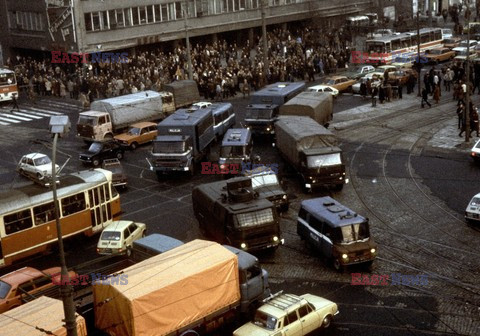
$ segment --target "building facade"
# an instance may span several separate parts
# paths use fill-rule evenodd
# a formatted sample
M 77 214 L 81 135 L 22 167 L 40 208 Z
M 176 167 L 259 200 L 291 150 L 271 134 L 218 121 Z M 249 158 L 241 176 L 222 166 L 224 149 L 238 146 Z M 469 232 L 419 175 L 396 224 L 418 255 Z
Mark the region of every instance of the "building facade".
M 262 2 L 265 1 L 264 8 L 267 24 L 276 24 L 315 18 L 329 18 L 350 15 L 366 11 L 372 7 L 374 1 L 366 0 L 341 0 L 334 3 L 328 0 L 147 0 L 5 0 L 0 6 L 0 27 L 3 32 L 0 41 L 4 57 L 10 56 L 14 49 L 75 52 L 84 52 L 88 53 L 124 49 L 158 42 L 179 40 L 185 37 L 186 26 L 191 37 L 246 29 L 250 29 L 261 26 Z

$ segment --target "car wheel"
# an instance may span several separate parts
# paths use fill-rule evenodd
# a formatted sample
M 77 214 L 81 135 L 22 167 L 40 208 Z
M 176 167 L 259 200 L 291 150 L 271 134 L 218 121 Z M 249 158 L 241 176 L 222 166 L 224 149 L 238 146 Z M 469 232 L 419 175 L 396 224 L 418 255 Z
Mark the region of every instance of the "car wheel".
M 131 149 L 134 150 L 138 147 L 138 143 L 137 142 L 133 142 L 130 146 Z
M 123 153 L 121 152 L 117 152 L 116 157 L 117 159 L 121 160 L 123 157 Z
M 41 173 L 37 173 L 36 176 L 38 180 L 41 180 L 43 177 Z
M 100 165 L 100 160 L 98 159 L 94 159 L 92 162 L 93 166 L 97 167 L 98 166 Z
M 331 324 L 332 320 L 332 316 L 330 315 L 326 315 L 323 320 L 322 323 L 322 328 L 325 329 L 329 328 Z
M 104 136 L 104 140 L 109 141 L 113 140 L 113 135 L 109 133 L 110 134 L 107 134 Z
M 340 261 L 336 258 L 335 260 L 334 258 L 333 265 L 336 271 L 341 272 L 343 272 L 343 267 Z
M 19 169 L 19 174 L 24 175 L 25 175 L 25 171 L 23 169 Z
M 131 257 L 132 252 L 131 249 L 132 248 L 127 247 L 126 254 L 127 257 Z

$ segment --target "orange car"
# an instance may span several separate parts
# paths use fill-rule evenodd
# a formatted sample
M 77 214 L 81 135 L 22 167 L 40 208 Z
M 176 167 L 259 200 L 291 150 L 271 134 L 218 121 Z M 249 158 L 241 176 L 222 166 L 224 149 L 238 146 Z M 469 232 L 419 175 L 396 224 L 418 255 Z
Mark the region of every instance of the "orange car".
M 433 48 L 426 50 L 425 58 L 426 57 L 428 61 L 428 63 L 430 63 L 437 64 L 442 61 L 448 61 L 452 60 L 455 56 L 455 52 L 447 48 Z
M 132 150 L 137 149 L 138 145 L 153 141 L 157 135 L 157 124 L 152 122 L 140 122 L 134 124 L 130 126 L 128 132 L 120 134 L 114 137 L 117 142 L 123 146 L 129 146 Z
M 346 90 L 351 90 L 352 85 L 356 83 L 356 80 L 352 79 L 347 78 L 349 77 L 343 76 L 333 76 L 325 79 L 324 84 L 333 87 L 341 92 L 348 91 Z
M 15 307 L 22 305 L 25 297 L 32 296 L 39 292 L 57 286 L 53 283 L 60 283 L 60 267 L 54 267 L 41 271 L 31 267 L 24 267 L 0 277 L 0 313 L 3 313 Z M 69 272 L 70 278 L 73 279 L 77 278 L 77 274 L 74 272 Z

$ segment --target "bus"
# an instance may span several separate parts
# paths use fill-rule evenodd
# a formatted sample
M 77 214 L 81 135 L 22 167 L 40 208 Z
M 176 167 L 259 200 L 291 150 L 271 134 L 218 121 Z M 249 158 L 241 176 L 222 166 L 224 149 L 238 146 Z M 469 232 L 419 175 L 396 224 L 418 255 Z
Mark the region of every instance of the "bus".
M 18 88 L 16 79 L 15 72 L 9 69 L 5 68 L 0 68 L 0 101 L 8 101 L 13 100 L 14 95 L 18 99 Z
M 57 234 L 55 218 L 55 210 L 52 190 L 36 184 L 29 184 L 0 192 L 0 267 L 7 266 L 18 260 L 46 251 L 53 243 L 57 242 Z M 119 194 L 112 184 L 112 172 L 102 169 L 92 169 L 60 177 L 57 192 L 60 224 L 64 238 L 82 234 L 89 236 L 99 232 L 113 221 L 120 219 L 121 210 Z
M 364 63 L 385 64 L 391 64 L 396 58 L 406 54 L 410 54 L 417 51 L 417 31 L 412 32 L 398 33 L 367 40 L 365 52 L 362 58 Z M 427 49 L 429 49 L 442 46 L 442 28 L 423 28 L 419 30 L 420 42 L 420 52 L 423 52 Z

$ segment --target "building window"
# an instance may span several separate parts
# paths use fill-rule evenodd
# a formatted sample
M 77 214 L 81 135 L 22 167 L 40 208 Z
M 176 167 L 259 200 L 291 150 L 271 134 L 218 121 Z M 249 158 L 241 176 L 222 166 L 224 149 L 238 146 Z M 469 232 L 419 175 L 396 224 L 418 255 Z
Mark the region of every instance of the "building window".
M 162 4 L 161 7 L 161 15 L 162 21 L 168 21 L 170 20 L 168 8 L 167 6 L 169 5 L 165 4 Z
M 145 6 L 143 7 L 139 7 L 139 12 L 140 24 L 144 24 L 148 23 L 146 15 L 146 8 Z
M 169 20 L 176 20 L 176 14 L 175 7 L 175 3 L 170 3 L 168 4 L 169 8 Z
M 154 13 L 154 5 L 149 5 L 151 6 L 146 6 L 147 14 L 147 19 L 148 23 L 153 23 L 155 22 Z
M 133 25 L 132 24 L 132 12 L 131 8 L 126 8 L 128 9 L 124 9 L 124 13 L 125 27 Z
M 154 14 L 155 22 L 161 22 L 162 20 L 161 9 L 161 5 L 153 5 L 154 10 Z
M 134 26 L 137 25 L 139 25 L 139 9 L 138 7 L 134 7 L 131 9 L 132 13 L 133 19 L 132 21 Z
M 108 15 L 108 11 L 103 11 L 101 12 L 102 16 L 101 15 L 102 22 L 101 29 L 104 30 L 109 30 L 110 28 L 110 24 Z
M 252 4 L 252 7 L 250 8 L 254 9 L 259 8 L 259 0 L 251 0 Z
M 101 29 L 100 22 L 100 12 L 92 12 L 92 21 L 93 31 L 97 31 Z
M 92 20 L 92 13 L 85 13 L 84 16 L 85 23 L 85 27 L 86 31 L 93 31 Z
M 183 18 L 183 3 L 181 2 L 175 2 L 175 7 L 176 15 L 175 19 L 179 19 Z

